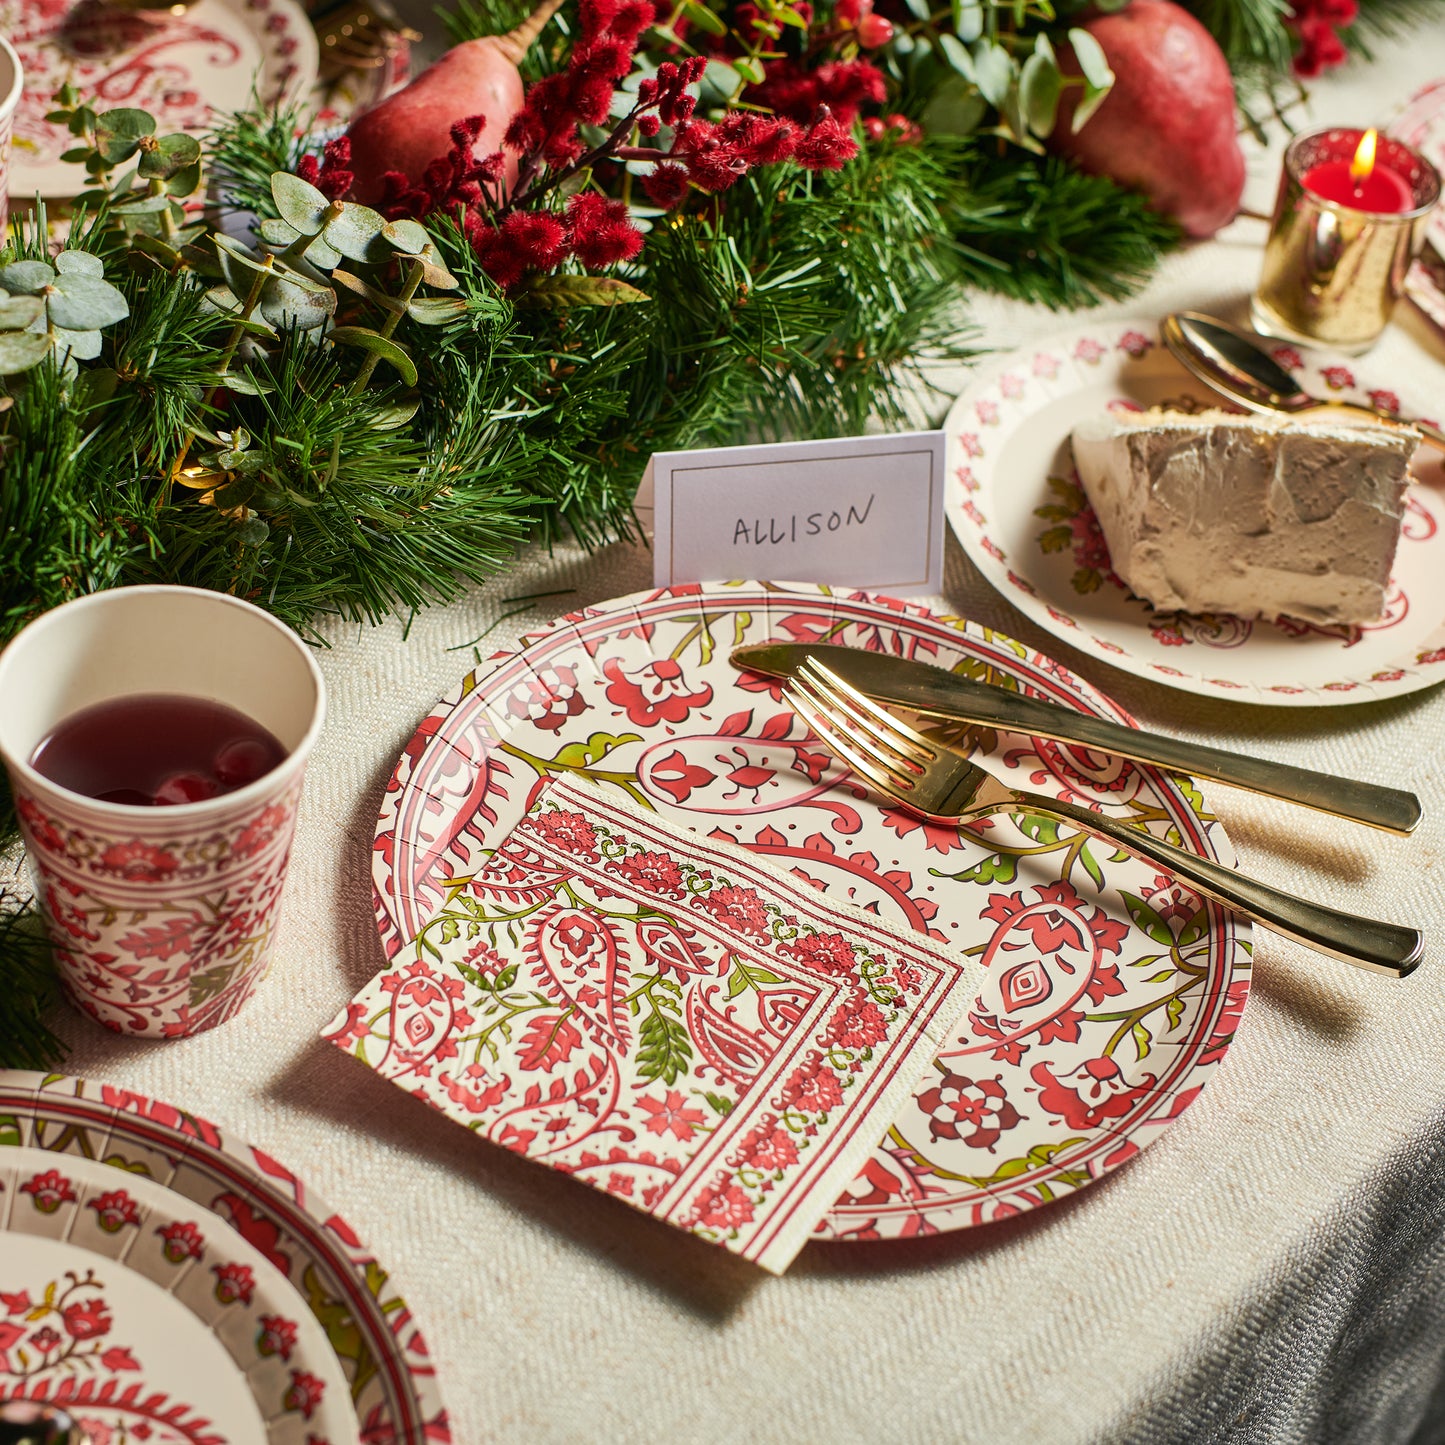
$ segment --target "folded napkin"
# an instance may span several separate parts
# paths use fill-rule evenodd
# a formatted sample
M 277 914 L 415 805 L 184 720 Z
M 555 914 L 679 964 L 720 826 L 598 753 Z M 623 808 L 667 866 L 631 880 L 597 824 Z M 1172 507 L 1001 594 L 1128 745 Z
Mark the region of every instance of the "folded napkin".
M 681 830 L 577 778 L 547 784 L 490 861 L 324 1032 L 338 1046 L 474 1131 L 781 1273 L 899 1115 L 977 989 L 983 972 L 975 961 L 823 893 L 735 845 Z

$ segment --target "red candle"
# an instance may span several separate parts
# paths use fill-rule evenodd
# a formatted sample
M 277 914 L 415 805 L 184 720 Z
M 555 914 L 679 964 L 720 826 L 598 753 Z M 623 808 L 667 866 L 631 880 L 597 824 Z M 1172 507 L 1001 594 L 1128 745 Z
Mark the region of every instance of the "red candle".
M 1382 214 L 1397 214 L 1411 209 L 1414 203 L 1413 190 L 1407 179 L 1386 164 L 1375 162 L 1376 131 L 1366 130 L 1352 162 L 1341 159 L 1322 162 L 1305 172 L 1300 180 L 1305 188 L 1322 199 L 1358 210 Z

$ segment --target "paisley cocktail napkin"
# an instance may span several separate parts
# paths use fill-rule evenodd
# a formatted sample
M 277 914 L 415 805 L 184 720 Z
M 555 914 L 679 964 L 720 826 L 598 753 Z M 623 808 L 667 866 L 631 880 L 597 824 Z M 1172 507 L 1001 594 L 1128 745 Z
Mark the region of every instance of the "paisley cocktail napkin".
M 545 787 L 490 861 L 326 1030 L 326 1037 L 402 1087 L 488 1139 L 549 1165 L 778 1272 L 784 1270 L 898 1115 L 979 986 L 979 963 L 818 891 L 738 847 L 679 829 L 585 782 L 565 778 Z

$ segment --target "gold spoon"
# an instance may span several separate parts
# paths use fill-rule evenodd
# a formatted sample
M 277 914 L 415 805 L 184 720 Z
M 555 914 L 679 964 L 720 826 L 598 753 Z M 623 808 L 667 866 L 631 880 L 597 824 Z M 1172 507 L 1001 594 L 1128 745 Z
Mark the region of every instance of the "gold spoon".
M 1161 325 L 1161 334 L 1172 355 L 1196 377 L 1217 392 L 1258 413 L 1278 412 L 1296 414 L 1320 411 L 1355 420 L 1397 422 L 1415 427 L 1432 446 L 1445 452 L 1445 433 L 1429 422 L 1405 417 L 1368 404 L 1338 402 L 1308 392 L 1260 346 L 1258 338 L 1217 318 L 1188 310 L 1166 315 Z

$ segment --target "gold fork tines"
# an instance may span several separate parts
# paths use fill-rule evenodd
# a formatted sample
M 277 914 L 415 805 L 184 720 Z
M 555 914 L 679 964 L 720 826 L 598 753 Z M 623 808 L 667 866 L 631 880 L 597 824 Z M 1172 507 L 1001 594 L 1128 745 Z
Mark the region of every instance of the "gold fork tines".
M 885 753 L 912 776 L 919 776 L 936 755 L 918 734 L 905 735 L 901 725 L 895 735 L 869 727 L 870 715 L 887 724 L 893 722 L 889 715 L 820 665 L 809 664 L 793 678 L 791 703 L 812 729 L 855 770 L 882 787 L 893 785 L 909 786 L 911 778 L 901 778 L 883 766 L 883 759 L 863 752 L 841 722 L 848 718 L 875 750 Z

